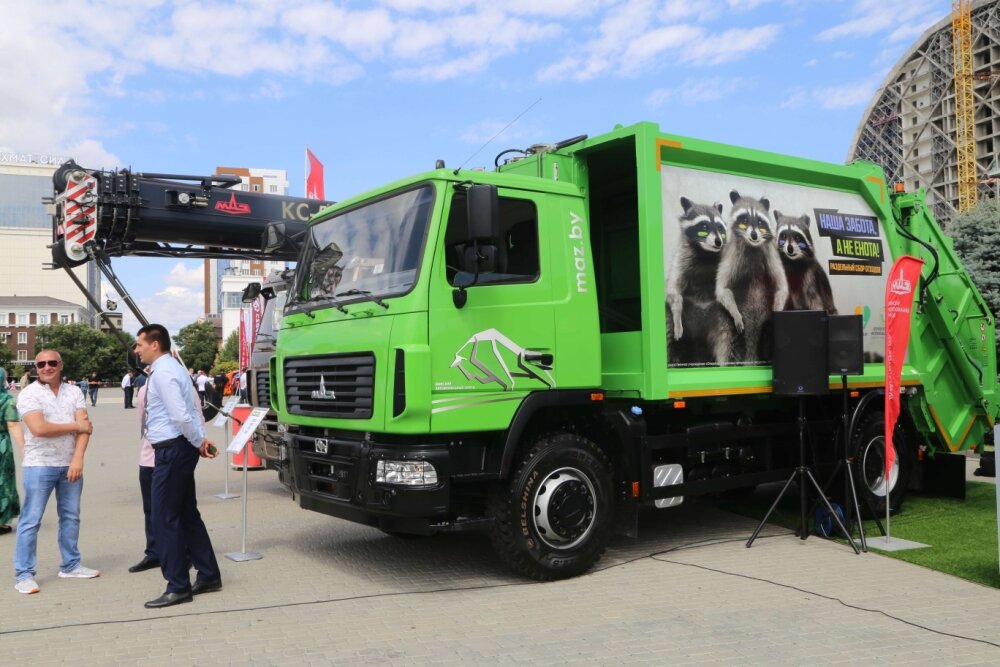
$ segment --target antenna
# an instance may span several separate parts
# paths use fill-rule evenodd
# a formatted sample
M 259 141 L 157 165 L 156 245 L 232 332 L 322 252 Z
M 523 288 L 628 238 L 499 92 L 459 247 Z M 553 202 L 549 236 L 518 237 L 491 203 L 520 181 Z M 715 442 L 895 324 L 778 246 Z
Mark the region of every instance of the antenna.
M 453 174 L 458 175 L 459 171 L 480 152 L 530 110 L 540 102 L 543 99 L 540 97 L 523 110 L 514 118 L 488 140 L 462 163 L 459 167 L 454 170 Z

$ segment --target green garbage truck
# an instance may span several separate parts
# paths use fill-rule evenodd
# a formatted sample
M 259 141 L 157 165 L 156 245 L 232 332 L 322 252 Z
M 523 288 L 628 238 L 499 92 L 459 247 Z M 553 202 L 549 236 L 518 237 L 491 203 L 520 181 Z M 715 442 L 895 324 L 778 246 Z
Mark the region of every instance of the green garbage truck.
M 935 462 L 988 441 L 998 412 L 994 319 L 919 192 L 897 192 L 872 163 L 830 164 L 666 134 L 654 123 L 638 123 L 593 138 L 581 137 L 498 154 L 495 171 L 434 169 L 337 203 L 314 216 L 308 224 L 270 369 L 270 402 L 283 425 L 292 491 L 302 507 L 400 535 L 485 529 L 502 560 L 524 576 L 549 580 L 576 575 L 593 567 L 613 534 L 636 534 L 640 507 L 674 508 L 689 497 L 783 480 L 798 465 L 798 399 L 773 391 L 774 312 L 806 310 L 861 317 L 864 370 L 848 378 L 850 433 L 843 439 L 842 377 L 829 375 L 830 394 L 805 399 L 811 465 L 822 476 L 840 456 L 851 462 L 861 494 L 878 508 L 897 507 Z M 902 378 L 902 414 L 893 432 L 897 454 L 887 483 L 883 476 L 884 294 L 893 260 L 903 253 L 925 260 Z M 267 243 L 281 248 L 291 233 L 276 224 L 267 229 Z

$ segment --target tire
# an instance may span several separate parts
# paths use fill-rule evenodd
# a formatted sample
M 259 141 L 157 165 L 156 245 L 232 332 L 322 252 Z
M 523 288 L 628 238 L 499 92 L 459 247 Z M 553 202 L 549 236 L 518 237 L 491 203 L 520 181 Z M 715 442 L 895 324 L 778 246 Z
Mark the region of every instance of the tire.
M 863 418 L 852 437 L 853 468 L 862 511 L 865 512 L 866 503 L 862 495 L 868 498 L 880 517 L 884 516 L 886 511 L 886 496 L 884 466 L 884 427 L 885 417 L 883 411 L 873 411 Z M 889 486 L 890 507 L 892 512 L 898 512 L 902 507 L 915 464 L 915 453 L 899 420 L 897 422 L 893 437 L 896 453 L 895 462 L 890 473 Z
M 536 580 L 554 580 L 576 576 L 589 570 L 601 557 L 609 539 L 614 517 L 614 504 L 612 468 L 607 456 L 591 441 L 574 434 L 561 433 L 541 436 L 523 456 L 517 470 L 505 485 L 497 488 L 489 503 L 494 521 L 490 534 L 491 541 L 501 559 L 516 572 Z

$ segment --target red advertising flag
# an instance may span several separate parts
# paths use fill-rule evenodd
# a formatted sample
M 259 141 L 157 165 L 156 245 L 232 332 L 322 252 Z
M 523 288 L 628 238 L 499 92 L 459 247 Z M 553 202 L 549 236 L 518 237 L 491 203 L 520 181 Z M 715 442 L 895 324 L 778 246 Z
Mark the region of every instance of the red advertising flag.
M 306 180 L 306 198 L 311 199 L 325 199 L 324 184 L 324 169 L 323 165 L 307 147 L 306 154 L 308 165 L 308 174 Z
M 902 369 L 909 341 L 912 306 L 915 292 L 919 279 L 923 260 L 904 254 L 896 260 L 891 269 L 886 289 L 885 302 L 885 435 L 886 448 L 885 465 L 886 492 L 888 497 L 890 472 L 895 460 L 895 451 L 892 441 L 892 435 L 900 410 L 900 389 Z
M 239 327 L 239 370 L 242 375 L 243 369 L 249 367 L 250 355 L 250 347 L 251 343 L 249 327 L 247 321 L 248 309 L 244 308 L 240 310 Z

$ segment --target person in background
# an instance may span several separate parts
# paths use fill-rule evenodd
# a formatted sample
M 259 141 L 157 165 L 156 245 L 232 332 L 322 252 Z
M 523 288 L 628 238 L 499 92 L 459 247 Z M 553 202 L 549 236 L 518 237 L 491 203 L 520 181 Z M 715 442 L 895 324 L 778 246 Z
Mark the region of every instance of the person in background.
M 98 394 L 98 390 L 100 385 L 100 381 L 96 372 L 92 372 L 87 382 L 90 400 L 92 406 L 96 406 L 96 402 Z
M 143 558 L 127 570 L 131 573 L 136 573 L 160 567 L 160 560 L 156 550 L 155 539 L 152 522 L 152 494 L 151 489 L 155 457 L 154 451 L 148 440 L 142 432 L 144 424 L 143 419 L 147 416 L 146 401 L 147 383 L 143 382 L 136 391 L 136 404 L 139 414 L 141 448 L 139 459 L 139 482 L 144 516 L 145 538 L 145 548 Z M 143 373 L 138 377 L 145 378 L 150 371 L 150 367 L 146 366 Z
M 20 390 L 24 390 L 29 384 L 31 380 L 30 376 L 28 371 L 26 371 L 21 377 L 19 381 Z
M 197 391 L 200 398 L 202 407 L 205 406 L 207 390 L 208 386 L 211 382 L 210 378 L 206 375 L 204 370 L 199 370 L 196 379 Z
M 84 395 L 85 399 L 88 391 L 88 384 L 86 378 L 82 377 L 76 383 L 78 387 Z
M 37 535 L 48 499 L 54 489 L 59 519 L 58 542 L 62 558 L 58 577 L 87 579 L 100 576 L 100 571 L 82 565 L 78 547 L 84 456 L 93 428 L 88 416 L 84 398 L 78 387 L 60 382 L 63 363 L 58 351 L 43 348 L 36 356 L 35 362 L 39 378 L 18 395 L 17 408 L 26 427 L 22 468 L 24 498 L 16 535 L 14 566 L 17 593 L 30 594 L 40 591 L 35 579 Z
M 13 444 L 17 444 L 19 450 L 23 452 L 24 444 L 19 415 L 14 397 L 7 391 L 8 386 L 5 369 L 0 368 L 0 536 L 11 532 L 10 521 L 20 513 L 20 505 L 16 479 Z
M 147 372 L 140 371 L 135 373 L 133 380 L 133 387 L 137 395 L 139 389 L 144 386 L 147 380 Z
M 221 403 L 221 397 L 224 397 L 228 381 L 226 374 L 220 369 L 214 377 L 213 382 L 216 395 Z
M 133 403 L 133 393 L 134 391 L 132 383 L 132 372 L 128 370 L 122 379 L 121 384 L 124 394 L 124 409 L 130 409 L 134 408 Z
M 206 437 L 196 402 L 188 386 L 184 369 L 170 356 L 170 338 L 166 328 L 158 324 L 149 324 L 140 329 L 137 335 L 136 351 L 141 360 L 152 367 L 146 390 L 144 432 L 154 451 L 154 464 L 151 491 L 153 531 L 162 574 L 167 582 L 167 589 L 160 597 L 145 603 L 146 608 L 161 608 L 191 601 L 192 596 L 222 590 L 221 574 L 207 530 L 198 510 L 194 474 L 199 458 L 215 458 L 215 445 Z M 191 584 L 188 568 L 189 560 L 198 573 L 195 583 Z

